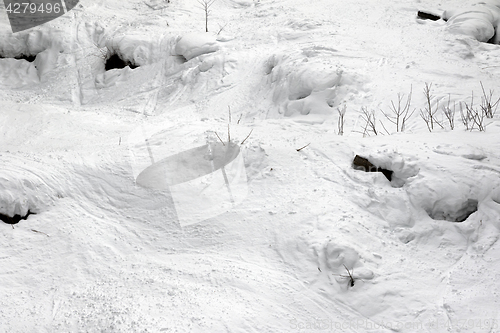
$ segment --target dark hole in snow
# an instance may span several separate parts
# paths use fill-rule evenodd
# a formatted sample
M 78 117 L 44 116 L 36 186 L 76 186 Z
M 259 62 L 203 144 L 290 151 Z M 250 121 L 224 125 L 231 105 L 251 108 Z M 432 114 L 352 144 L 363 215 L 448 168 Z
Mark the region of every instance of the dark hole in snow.
M 180 65 L 186 63 L 188 61 L 184 56 L 180 55 L 174 55 L 170 56 L 174 59 L 175 64 Z
M 461 207 L 455 211 L 449 211 L 449 209 L 443 209 L 438 201 L 435 205 L 432 210 L 427 212 L 432 219 L 437 220 L 444 220 L 452 222 L 464 222 L 472 214 L 478 210 L 478 201 L 474 199 L 469 199 L 463 203 Z
M 422 11 L 418 11 L 417 16 L 419 19 L 428 20 L 436 21 L 440 19 L 441 19 L 441 17 L 437 15 L 430 13 Z
M 27 219 L 29 215 L 35 214 L 37 213 L 31 212 L 29 209 L 27 213 L 27 214 L 23 216 L 21 215 L 17 215 L 17 214 L 12 217 L 9 216 L 4 214 L 0 213 L 0 220 L 8 224 L 17 224 L 21 220 L 25 220 Z
M 307 98 L 307 97 L 311 95 L 309 94 L 300 94 L 302 95 L 298 95 L 295 99 L 294 97 L 295 100 L 299 100 Z
M 19 60 L 25 60 L 29 62 L 33 62 L 36 58 L 36 55 L 24 55 L 22 54 L 17 56 L 11 57 L 7 57 L 0 55 L 0 59 L 9 58 L 11 58 Z
M 353 161 L 353 168 L 357 170 L 361 170 L 367 172 L 379 172 L 383 173 L 386 178 L 390 181 L 392 180 L 392 176 L 393 172 L 394 171 L 378 167 L 371 163 L 369 160 L 358 155 L 356 155 Z
M 123 60 L 119 55 L 115 54 L 112 54 L 106 61 L 105 65 L 105 69 L 106 71 L 114 69 L 122 69 L 128 66 L 132 69 L 134 69 L 138 67 L 138 66 L 128 61 Z
M 495 32 L 494 34 L 487 42 L 487 43 L 492 44 L 497 44 L 497 32 L 495 28 Z

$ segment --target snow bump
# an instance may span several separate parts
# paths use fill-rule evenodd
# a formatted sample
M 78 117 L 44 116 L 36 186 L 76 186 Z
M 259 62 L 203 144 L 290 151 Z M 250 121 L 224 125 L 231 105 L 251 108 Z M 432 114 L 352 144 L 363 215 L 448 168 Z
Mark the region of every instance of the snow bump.
M 213 36 L 202 33 L 190 33 L 183 36 L 178 40 L 175 50 L 176 55 L 180 55 L 184 57 L 188 61 L 192 59 L 201 55 L 211 53 L 216 51 L 220 48 L 216 40 Z

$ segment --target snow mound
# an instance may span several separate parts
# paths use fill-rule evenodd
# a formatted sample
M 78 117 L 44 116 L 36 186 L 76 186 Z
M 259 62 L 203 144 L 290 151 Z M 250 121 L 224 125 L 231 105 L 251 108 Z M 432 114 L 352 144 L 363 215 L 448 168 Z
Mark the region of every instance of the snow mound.
M 201 55 L 214 52 L 218 50 L 219 46 L 217 42 L 215 37 L 207 34 L 199 33 L 190 33 L 183 36 L 179 39 L 175 48 L 175 54 L 183 56 L 186 60 L 190 60 Z
M 444 14 L 444 18 L 448 20 L 448 28 L 450 32 L 469 36 L 481 42 L 490 42 L 496 44 L 500 43 L 500 37 L 496 32 L 500 23 L 500 1 L 492 0 L 494 1 L 481 2 L 474 6 L 464 9 L 446 11 Z
M 45 173 L 40 171 L 40 169 L 31 167 L 12 166 L 8 167 L 4 167 L 0 173 L 0 213 L 10 216 L 18 215 L 25 216 L 29 211 L 38 213 L 53 205 L 56 199 L 63 196 L 65 192 L 57 183 L 56 179 Z M 32 166 L 34 161 L 29 161 Z
M 462 156 L 454 157 L 457 167 L 450 167 L 449 162 L 441 163 L 441 157 L 434 157 L 434 165 L 426 164 L 416 177 L 409 180 L 405 188 L 412 205 L 415 209 L 415 218 L 423 213 L 435 220 L 443 220 L 453 222 L 463 222 L 476 212 L 480 215 L 475 219 L 481 219 L 481 217 L 490 214 L 491 208 L 496 209 L 491 205 L 495 200 L 495 189 L 499 184 L 498 180 L 492 182 L 489 178 L 493 174 L 497 174 L 498 170 L 487 166 L 487 159 L 484 155 L 480 160 L 472 159 Z M 445 149 L 441 148 L 435 152 L 441 155 Z M 451 156 L 447 154 L 443 156 Z
M 0 39 L 0 58 L 7 58 L 5 59 L 0 59 L 0 77 L 4 80 L 1 80 L 15 87 L 21 87 L 30 84 L 37 83 L 49 72 L 56 68 L 58 64 L 59 53 L 63 50 L 64 38 L 57 32 L 46 30 L 37 30 L 29 33 L 25 33 L 2 35 Z M 35 61 L 31 63 L 25 60 L 13 60 L 12 58 L 20 59 L 25 57 L 35 57 Z
M 417 209 L 423 209 L 433 220 L 444 220 L 454 222 L 463 222 L 469 215 L 477 210 L 479 193 L 480 189 L 477 185 L 473 184 L 473 179 L 469 182 L 458 181 L 450 177 L 443 174 L 440 178 L 434 177 L 430 182 L 428 177 L 423 176 L 413 181 L 408 189 L 408 193 L 410 200 Z
M 343 70 L 323 58 L 316 57 L 316 53 L 306 52 L 296 57 L 281 55 L 273 55 L 267 60 L 265 70 L 266 76 L 264 85 L 269 87 L 272 94 L 272 100 L 276 110 L 272 116 L 284 115 L 286 117 L 299 117 L 309 115 L 330 115 L 348 94 L 350 90 L 348 86 L 353 84 L 352 79 L 345 75 Z
M 168 51 L 168 43 L 170 36 L 163 39 L 156 40 L 152 37 L 145 36 L 141 34 L 131 32 L 124 36 L 119 35 L 109 39 L 106 41 L 105 45 L 110 52 L 118 55 L 121 59 L 137 66 L 141 66 L 159 62 L 164 56 L 165 48 L 166 46 Z
M 36 30 L 28 33 L 8 34 L 5 33 L 0 35 L 0 54 L 4 57 L 16 57 L 22 55 L 36 55 L 44 50 L 58 45 L 63 38 L 57 32 L 45 30 Z
M 378 167 L 393 171 L 391 183 L 391 186 L 398 188 L 403 186 L 409 178 L 416 176 L 420 169 L 412 158 L 406 157 L 395 151 L 384 150 L 379 152 L 369 153 L 366 155 L 369 161 Z M 355 172 L 354 173 L 350 172 L 353 178 L 357 179 L 359 174 Z M 360 177 L 365 175 L 359 175 Z M 367 177 L 373 177 L 372 175 Z
M 0 59 L 0 86 L 6 86 L 10 87 L 19 88 L 26 85 L 38 83 L 39 79 L 37 75 L 37 71 L 33 63 L 29 63 L 29 62 L 25 60 L 9 59 Z

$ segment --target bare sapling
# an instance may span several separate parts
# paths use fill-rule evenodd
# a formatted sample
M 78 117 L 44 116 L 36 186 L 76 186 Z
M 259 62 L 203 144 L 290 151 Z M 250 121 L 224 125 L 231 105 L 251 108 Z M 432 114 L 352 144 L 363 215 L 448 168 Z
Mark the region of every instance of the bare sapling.
M 471 114 L 469 105 L 466 102 L 462 103 L 462 101 L 459 105 L 460 109 L 461 120 L 465 127 L 467 131 L 472 131 L 472 130 L 474 126 L 474 122 L 473 118 Z M 464 111 L 464 107 L 465 105 L 465 109 Z
M 480 82 L 482 90 L 483 96 L 482 95 L 481 106 L 482 112 L 486 118 L 493 118 L 496 112 L 498 105 L 500 101 L 500 97 L 495 101 L 493 101 L 493 92 L 494 91 L 490 90 L 488 96 L 486 93 L 483 85 L 482 82 Z
M 231 110 L 230 106 L 228 106 L 228 118 L 227 135 L 228 137 L 227 142 L 228 146 L 230 146 L 231 140 L 230 125 L 232 121 Z M 253 129 L 251 129 L 251 130 L 247 136 L 245 138 L 240 144 L 241 145 L 245 144 L 244 143 L 250 136 L 253 131 Z M 223 146 L 227 145 L 225 143 L 218 134 L 216 131 L 215 134 L 219 140 L 223 145 Z M 239 124 L 242 117 L 242 115 L 240 115 L 240 117 L 237 122 L 237 124 Z
M 364 123 L 363 132 L 362 131 L 363 137 L 369 136 L 370 131 L 371 132 L 376 135 L 378 135 L 378 130 L 377 132 L 376 126 L 375 111 L 373 110 L 368 110 L 368 108 L 364 107 L 362 107 L 361 112 L 361 117 Z
M 386 119 L 388 120 L 396 126 L 396 132 L 403 132 L 405 129 L 407 121 L 413 114 L 416 110 L 414 108 L 410 113 L 411 107 L 410 109 L 411 104 L 412 88 L 411 88 L 405 102 L 404 95 L 398 93 L 397 103 L 395 104 L 393 100 L 391 100 L 391 105 L 389 114 L 381 110 Z M 385 126 L 382 123 L 382 125 L 385 130 Z
M 456 105 L 457 104 L 453 103 L 453 107 L 450 106 L 451 101 L 450 94 L 449 96 L 447 105 L 443 107 L 443 112 L 445 116 L 448 121 L 451 130 L 454 130 L 455 125 L 454 121 L 456 110 Z
M 353 276 L 349 270 L 345 265 L 345 264 L 343 265 L 347 272 L 349 276 L 349 283 L 350 287 L 354 287 L 355 283 L 355 278 L 354 280 Z
M 442 124 L 436 119 L 436 115 L 439 109 L 439 101 L 436 101 L 436 105 L 434 109 L 432 106 L 432 100 L 435 97 L 431 95 L 431 90 L 432 84 L 425 83 L 424 93 L 427 104 L 424 110 L 420 109 L 420 115 L 425 122 L 430 133 L 434 129 L 434 125 L 436 124 L 443 128 Z
M 333 274 L 347 279 L 348 279 L 348 288 L 351 287 L 351 288 L 354 287 L 356 280 L 360 279 L 359 278 L 355 278 L 354 275 L 354 268 L 352 271 L 348 269 L 346 265 L 344 263 L 343 265 L 344 267 L 347 272 L 348 275 L 341 275 Z
M 203 10 L 205 15 L 205 31 L 208 32 L 208 18 L 211 12 L 210 8 L 213 4 L 216 1 L 214 0 L 198 0 L 198 2 Z
M 338 135 L 339 135 L 343 136 L 344 132 L 345 116 L 347 108 L 348 107 L 344 104 L 342 108 L 337 108 L 337 109 L 339 116 L 337 125 L 338 127 Z
M 486 116 L 486 110 L 482 104 L 479 111 L 477 107 L 474 107 L 474 95 L 472 91 L 471 103 L 463 102 L 464 107 L 462 107 L 462 102 L 460 105 L 461 117 L 462 121 L 466 127 L 466 130 L 472 131 L 476 126 L 479 131 L 486 131 L 486 125 L 484 119 Z M 465 112 L 463 111 L 465 107 Z

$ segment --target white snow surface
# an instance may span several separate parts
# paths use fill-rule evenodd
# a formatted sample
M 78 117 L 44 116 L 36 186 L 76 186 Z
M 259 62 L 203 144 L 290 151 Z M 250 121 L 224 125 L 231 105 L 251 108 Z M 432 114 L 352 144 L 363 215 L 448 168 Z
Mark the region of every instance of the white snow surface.
M 215 0 L 209 18 L 209 33 L 204 33 L 204 13 L 196 0 L 97 1 L 83 0 L 66 15 L 35 28 L 12 35 L 3 4 L 0 8 L 0 187 L 0 213 L 10 216 L 36 212 L 13 226 L 0 222 L 0 332 L 498 332 L 500 328 L 500 113 L 485 119 L 486 131 L 467 131 L 460 118 L 459 103 L 480 103 L 483 85 L 487 96 L 491 90 L 493 102 L 500 97 L 500 49 L 498 35 L 500 1 L 360 0 Z M 135 182 L 143 170 L 165 170 L 169 158 L 187 180 L 175 189 L 152 188 Z M 241 147 L 230 168 L 202 149 L 229 137 Z M 404 102 L 410 93 L 412 114 L 401 133 L 384 116 L 401 95 Z M 427 106 L 423 88 L 431 84 L 433 107 L 439 101 L 437 117 L 444 125 L 429 132 L 419 113 Z M 380 173 L 367 173 L 351 168 L 354 155 L 366 157 L 376 165 L 394 171 L 391 183 Z M 375 111 L 379 135 L 363 135 L 362 108 Z M 105 70 L 105 56 L 113 53 L 140 67 Z M 418 10 L 442 13 L 445 20 L 429 21 L 417 19 Z M 453 131 L 442 112 L 442 106 L 457 106 Z M 346 106 L 344 136 L 338 130 L 339 110 Z M 200 151 L 204 162 L 190 164 L 189 154 Z M 182 213 L 198 219 L 187 224 L 179 220 Z M 23 55 L 37 55 L 34 63 L 18 58 Z

